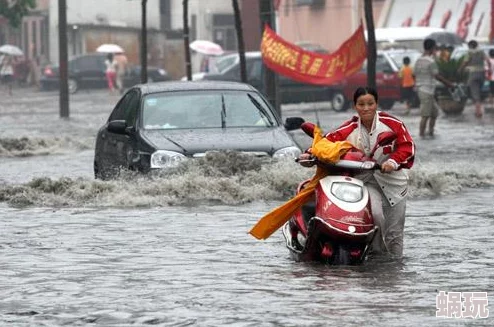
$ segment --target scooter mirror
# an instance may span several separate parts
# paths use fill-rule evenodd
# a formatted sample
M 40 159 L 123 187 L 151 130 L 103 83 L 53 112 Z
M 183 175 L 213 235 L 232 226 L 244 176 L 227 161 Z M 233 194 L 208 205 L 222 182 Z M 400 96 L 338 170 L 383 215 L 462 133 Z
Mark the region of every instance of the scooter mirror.
M 304 122 L 301 126 L 300 128 L 309 136 L 313 138 L 314 136 L 314 134 L 315 124 L 308 122 Z

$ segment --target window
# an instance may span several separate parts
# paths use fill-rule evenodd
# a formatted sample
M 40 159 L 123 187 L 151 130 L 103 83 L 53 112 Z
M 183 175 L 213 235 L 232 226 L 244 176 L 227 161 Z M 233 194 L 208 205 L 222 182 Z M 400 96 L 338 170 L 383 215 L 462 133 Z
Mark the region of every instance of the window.
M 117 104 L 117 105 L 113 111 L 109 118 L 109 121 L 118 120 L 126 120 L 125 109 L 127 106 L 127 104 L 131 98 L 132 92 L 128 92 Z
M 276 125 L 276 119 L 272 113 L 270 108 L 258 94 L 251 92 L 227 91 L 218 92 L 198 91 L 196 92 L 178 92 L 147 95 L 143 100 L 142 125 L 145 129 L 204 128 L 222 128 L 222 124 L 225 128 L 238 127 L 263 127 L 267 128 Z
M 384 56 L 379 56 L 378 54 L 376 61 L 376 72 L 392 72 L 393 70 L 391 66 L 388 62 Z
M 130 97 L 129 97 L 128 101 L 125 106 L 125 115 L 126 125 L 129 126 L 136 126 L 137 112 L 138 114 L 139 104 L 139 99 L 140 101 L 139 93 L 135 90 L 130 92 L 129 93 Z
M 311 6 L 315 7 L 320 6 L 324 6 L 326 1 L 327 0 L 295 0 L 295 4 L 298 6 Z
M 234 16 L 230 14 L 214 14 L 213 17 L 213 42 L 219 44 L 226 50 L 237 50 L 237 44 L 236 33 L 235 29 Z
M 98 67 L 98 62 L 97 57 L 93 56 L 89 56 L 85 57 L 82 57 L 78 59 L 77 64 L 78 69 L 82 70 L 83 71 L 93 70 L 97 70 L 99 66 Z
M 262 60 L 260 59 L 258 60 L 251 60 L 251 61 L 247 63 L 247 67 L 248 77 L 247 75 L 248 80 L 261 80 L 262 72 Z

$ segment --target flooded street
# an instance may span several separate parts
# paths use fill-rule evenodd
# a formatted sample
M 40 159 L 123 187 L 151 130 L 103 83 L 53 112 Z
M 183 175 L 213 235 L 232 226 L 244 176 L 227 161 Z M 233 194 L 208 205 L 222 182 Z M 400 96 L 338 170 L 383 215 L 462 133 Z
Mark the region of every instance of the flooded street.
M 494 227 L 494 112 L 488 112 L 481 121 L 475 119 L 472 105 L 459 117 L 439 117 L 436 139 L 418 140 L 418 109 L 413 109 L 411 115 L 403 117 L 404 105 L 398 104 L 389 112 L 403 119 L 417 142 L 417 160 L 410 174 L 410 198 L 408 202 L 403 262 L 374 257 L 361 267 L 338 267 L 296 262 L 291 258 L 280 230 L 264 242 L 256 240 L 247 233 L 260 217 L 292 196 L 298 182 L 314 172 L 291 162 L 249 162 L 233 171 L 227 157 L 211 161 L 196 160 L 175 173 L 147 176 L 129 175 L 114 181 L 94 181 L 92 167 L 94 140 L 97 131 L 107 118 L 118 98 L 103 92 L 81 92 L 71 97 L 71 119 L 58 119 L 58 93 L 26 91 L 22 97 L 8 98 L 0 94 L 0 214 L 2 226 L 0 230 L 0 325 L 21 326 L 358 326 L 493 326 L 492 312 L 488 319 L 456 319 L 436 318 L 436 297 L 439 292 L 487 292 L 490 312 L 494 298 L 494 254 L 492 250 L 492 231 Z M 334 128 L 351 116 L 352 112 L 337 113 L 322 105 L 301 104 L 282 107 L 284 117 L 297 116 L 319 123 L 325 131 Z M 302 147 L 309 146 L 311 140 L 298 130 L 294 135 Z

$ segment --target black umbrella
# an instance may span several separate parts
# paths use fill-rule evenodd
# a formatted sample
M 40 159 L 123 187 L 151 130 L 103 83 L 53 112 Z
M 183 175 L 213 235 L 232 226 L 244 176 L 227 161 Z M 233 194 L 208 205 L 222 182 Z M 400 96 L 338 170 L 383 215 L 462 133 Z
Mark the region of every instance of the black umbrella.
M 454 46 L 458 45 L 462 45 L 464 42 L 456 33 L 452 32 L 445 31 L 443 32 L 434 32 L 430 34 L 427 38 L 433 39 L 435 40 L 437 45 Z

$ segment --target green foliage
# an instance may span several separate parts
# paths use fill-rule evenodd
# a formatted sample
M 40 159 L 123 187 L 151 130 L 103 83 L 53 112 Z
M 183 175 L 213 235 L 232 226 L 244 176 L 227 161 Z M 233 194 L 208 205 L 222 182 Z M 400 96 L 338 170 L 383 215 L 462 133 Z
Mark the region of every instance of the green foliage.
M 5 17 L 8 21 L 10 26 L 16 28 L 20 26 L 23 16 L 27 15 L 30 9 L 36 8 L 36 0 L 15 0 L 17 1 L 9 0 L 0 0 L 0 16 Z
M 459 58 L 452 58 L 448 60 L 438 59 L 436 60 L 438 67 L 440 76 L 441 75 L 450 81 L 456 83 L 461 83 L 466 81 L 467 76 L 466 69 L 460 70 L 460 66 L 461 66 L 466 56 L 463 56 Z

